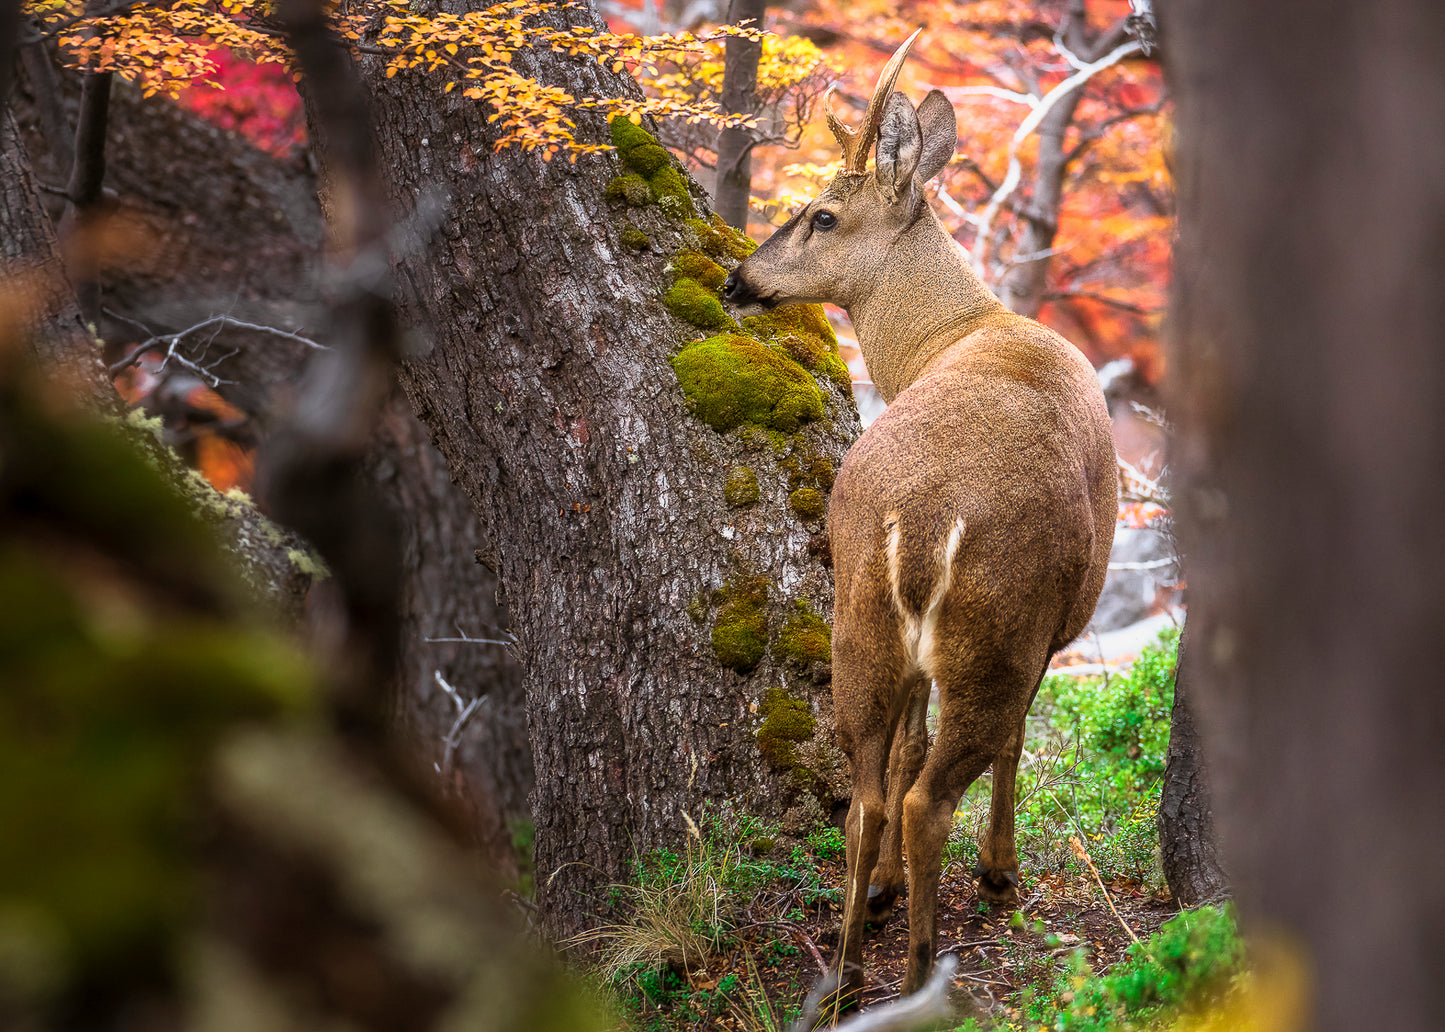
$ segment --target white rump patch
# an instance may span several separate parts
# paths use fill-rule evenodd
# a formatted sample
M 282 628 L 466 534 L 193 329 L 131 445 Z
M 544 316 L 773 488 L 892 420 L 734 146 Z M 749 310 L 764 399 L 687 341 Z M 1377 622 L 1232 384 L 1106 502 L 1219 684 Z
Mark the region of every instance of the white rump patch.
M 887 561 L 891 595 L 902 622 L 902 640 L 906 660 L 930 679 L 935 677 L 934 664 L 935 635 L 943 601 L 951 585 L 952 565 L 966 528 L 966 521 L 961 517 L 956 519 L 942 546 L 938 576 L 927 606 L 921 616 L 909 613 L 901 596 L 899 570 L 899 546 L 900 534 L 896 514 L 889 514 L 888 521 Z

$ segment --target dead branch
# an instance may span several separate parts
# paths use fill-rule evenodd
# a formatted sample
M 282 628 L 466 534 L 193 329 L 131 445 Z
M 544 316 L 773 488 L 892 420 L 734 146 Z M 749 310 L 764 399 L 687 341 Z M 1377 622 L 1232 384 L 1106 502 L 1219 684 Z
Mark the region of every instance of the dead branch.
M 1103 57 L 1084 66 L 1052 88 L 1022 121 L 1011 138 L 1008 152 L 1009 162 L 1006 176 L 989 200 L 979 218 L 977 241 L 973 255 L 974 269 L 981 278 L 985 276 L 984 246 L 999 208 L 1018 186 L 1022 177 L 1022 166 L 1018 152 L 1023 141 L 1036 130 L 1047 114 L 1067 96 L 1087 83 L 1097 73 L 1140 51 L 1140 43 L 1131 40 L 1116 47 Z

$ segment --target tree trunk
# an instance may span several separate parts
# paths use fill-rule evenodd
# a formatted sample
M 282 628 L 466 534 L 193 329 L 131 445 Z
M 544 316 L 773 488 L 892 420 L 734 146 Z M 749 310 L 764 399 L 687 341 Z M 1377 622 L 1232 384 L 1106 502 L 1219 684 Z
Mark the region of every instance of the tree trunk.
M 1053 107 L 1041 122 L 1036 132 L 1038 139 L 1038 155 L 1031 194 L 1017 247 L 1000 285 L 1000 298 L 1012 311 L 1036 319 L 1043 303 L 1052 256 L 1050 252 L 1056 235 L 1064 182 L 1068 165 L 1064 148 L 1065 134 L 1072 121 L 1083 91 L 1078 88 Z
M 370 459 L 372 473 L 394 507 L 404 531 L 402 612 L 403 634 L 400 666 L 394 695 L 397 720 L 413 749 L 428 768 L 438 768 L 448 790 L 459 795 L 475 839 L 492 871 L 514 879 L 521 873 L 512 840 L 515 821 L 528 817 L 533 778 L 520 667 L 503 645 L 458 642 L 463 637 L 504 641 L 507 615 L 497 600 L 497 576 L 478 561 L 474 551 L 483 538 L 483 528 L 405 400 L 399 393 L 388 407 Z M 459 712 L 438 682 L 438 675 L 465 700 L 485 699 L 464 724 L 458 725 Z
M 117 398 L 104 373 L 93 334 L 87 329 L 63 264 L 60 259 L 53 225 L 41 204 L 18 129 L 8 106 L 0 108 L 0 264 L 7 287 L 18 286 L 17 295 L 5 298 L 8 322 L 19 316 L 27 325 L 26 335 L 40 365 L 63 379 L 91 406 L 101 412 L 118 412 Z
M 1180 535 L 1191 562 L 1193 607 L 1211 633 L 1190 645 L 1200 653 L 1200 708 L 1227 862 L 1248 928 L 1289 944 L 1310 975 L 1312 1028 L 1422 1030 L 1439 1026 L 1441 914 L 1445 914 L 1445 811 L 1439 800 L 1445 777 L 1445 696 L 1439 688 L 1439 628 L 1445 625 L 1445 552 L 1438 521 L 1445 504 L 1445 357 L 1439 345 L 1445 310 L 1444 135 L 1445 8 L 1434 2 L 1334 3 L 1181 0 L 1160 9 L 1177 107 L 1180 226 L 1171 371 L 1180 437 Z
M 747 226 L 751 183 L 751 152 L 754 135 L 747 129 L 728 128 L 720 131 L 717 148 L 716 211 L 729 224 L 745 230 Z M 730 114 L 757 114 L 756 91 L 761 42 L 731 36 L 726 42 L 722 102 L 723 111 Z M 728 15 L 729 23 L 736 25 L 748 20 L 753 28 L 762 28 L 766 7 L 764 0 L 732 0 Z
M 540 897 L 555 933 L 576 929 L 602 906 L 600 887 L 622 878 L 633 854 L 683 837 L 687 821 L 723 804 L 776 819 L 798 832 L 822 818 L 846 788 L 841 756 L 831 747 L 826 663 L 787 672 L 777 655 L 763 655 L 746 675 L 723 666 L 715 647 L 746 670 L 727 646 L 737 621 L 765 620 L 773 643 L 799 601 L 824 614 L 832 607 L 831 579 L 817 553 L 821 522 L 789 511 L 790 476 L 835 467 L 859 427 L 847 389 L 824 382 L 828 414 L 790 436 L 753 429 L 720 435 L 690 415 L 670 361 L 680 341 L 707 336 L 669 315 L 660 302 L 670 255 L 717 234 L 702 222 L 689 226 L 658 204 L 629 209 L 603 199 L 619 160 L 612 155 L 548 162 L 513 149 L 494 153 L 487 110 L 415 72 L 385 78 L 383 59 L 362 58 L 384 165 L 392 174 L 394 203 L 405 214 L 422 191 L 445 188 L 453 205 L 435 239 L 397 255 L 404 315 L 428 335 L 421 353 L 404 364 L 402 383 L 491 537 L 482 547 L 498 568 L 520 644 L 535 768 L 536 863 Z M 518 70 L 579 96 L 636 95 L 636 85 L 589 62 L 548 51 L 517 55 Z M 723 495 L 728 473 L 754 470 L 761 498 L 749 506 L 731 510 Z M 583 111 L 578 132 L 590 140 L 606 139 L 606 127 Z M 623 245 L 624 230 L 647 233 L 647 252 Z M 601 25 L 591 12 L 569 9 L 563 16 Z M 771 764 L 761 761 L 759 734 L 770 745 Z
M 1223 898 L 1228 892 L 1228 881 L 1218 859 L 1208 783 L 1190 700 L 1195 690 L 1193 651 L 1186 648 L 1186 641 L 1198 633 L 1193 614 L 1181 635 L 1175 678 L 1175 686 L 1168 751 L 1162 785 L 1159 815 L 1159 831 L 1163 873 L 1173 896 L 1183 907 L 1193 907 Z

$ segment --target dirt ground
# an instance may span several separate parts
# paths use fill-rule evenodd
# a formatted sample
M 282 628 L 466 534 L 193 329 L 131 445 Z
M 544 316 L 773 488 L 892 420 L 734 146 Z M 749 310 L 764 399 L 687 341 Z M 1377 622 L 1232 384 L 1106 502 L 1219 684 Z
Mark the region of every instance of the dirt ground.
M 946 871 L 941 887 L 938 921 L 940 953 L 956 953 L 960 963 L 954 979 L 954 1000 L 960 1021 L 970 1016 L 1002 1022 L 1014 1017 L 1009 1005 L 1017 990 L 1028 984 L 1046 984 L 1076 949 L 1082 949 L 1096 972 L 1121 960 L 1134 935 L 1144 940 L 1179 909 L 1165 894 L 1149 894 L 1128 883 L 1107 885 L 1117 918 L 1093 879 L 1069 881 L 1053 873 L 1024 883 L 1022 929 L 1012 920 L 1016 908 L 982 906 L 965 871 Z M 840 917 L 837 906 L 827 905 L 790 913 L 794 920 L 757 914 L 732 937 L 738 946 L 689 978 L 694 987 L 705 991 L 716 987 L 731 973 L 745 983 L 755 972 L 777 1017 L 782 1019 L 823 975 L 836 942 Z M 893 919 L 882 929 L 870 931 L 864 952 L 869 984 L 862 1001 L 865 1008 L 897 998 L 907 959 L 906 901 L 902 899 Z M 763 1026 L 734 1009 L 690 1027 L 747 1030 Z M 841 864 L 834 881 L 841 884 Z

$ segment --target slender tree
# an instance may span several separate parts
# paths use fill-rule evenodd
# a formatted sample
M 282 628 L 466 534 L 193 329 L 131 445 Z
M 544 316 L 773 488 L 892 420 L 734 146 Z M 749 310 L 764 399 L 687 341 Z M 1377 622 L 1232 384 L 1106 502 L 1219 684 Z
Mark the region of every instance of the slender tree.
M 717 213 L 731 225 L 746 229 L 751 186 L 751 152 L 755 138 L 750 130 L 730 127 L 720 131 L 718 138 L 715 199 Z M 722 104 L 724 111 L 730 114 L 756 115 L 756 90 L 762 42 L 733 36 L 726 41 Z M 728 22 L 737 25 L 747 22 L 752 28 L 761 28 L 766 8 L 765 0 L 732 0 L 728 13 Z

